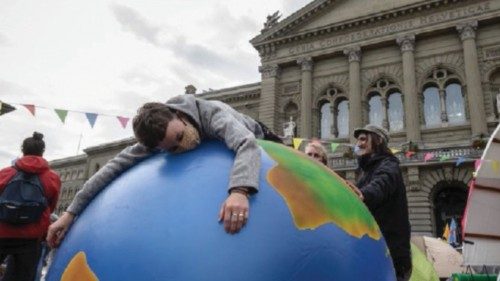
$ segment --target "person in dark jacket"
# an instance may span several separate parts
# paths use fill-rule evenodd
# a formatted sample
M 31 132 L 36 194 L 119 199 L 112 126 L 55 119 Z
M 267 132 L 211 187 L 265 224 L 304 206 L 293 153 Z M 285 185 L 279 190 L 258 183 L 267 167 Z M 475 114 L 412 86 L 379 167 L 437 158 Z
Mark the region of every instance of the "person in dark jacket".
M 5 274 L 2 281 L 32 281 L 34 280 L 41 249 L 41 243 L 45 237 L 50 223 L 49 218 L 56 206 L 61 185 L 60 178 L 54 171 L 50 169 L 48 163 L 42 156 L 45 149 L 45 144 L 42 134 L 35 132 L 32 137 L 26 138 L 23 142 L 22 147 L 23 157 L 19 159 L 15 162 L 15 167 L 8 167 L 0 170 L 0 195 L 5 187 L 15 175 L 18 169 L 30 174 L 37 174 L 44 189 L 44 193 L 48 203 L 39 220 L 35 222 L 21 225 L 15 225 L 4 222 L 0 222 L 0 264 L 8 256 L 10 257 Z
M 364 202 L 376 220 L 381 230 L 386 241 L 392 257 L 394 266 L 396 272 L 397 280 L 409 280 L 411 273 L 410 230 L 406 192 L 401 170 L 399 166 L 399 161 L 393 154 L 387 146 L 389 139 L 387 131 L 380 127 L 373 125 L 368 125 L 363 128 L 354 130 L 354 136 L 356 139 L 355 151 L 359 165 L 358 170 L 360 174 L 357 182 L 357 186 L 359 190 L 358 194 Z

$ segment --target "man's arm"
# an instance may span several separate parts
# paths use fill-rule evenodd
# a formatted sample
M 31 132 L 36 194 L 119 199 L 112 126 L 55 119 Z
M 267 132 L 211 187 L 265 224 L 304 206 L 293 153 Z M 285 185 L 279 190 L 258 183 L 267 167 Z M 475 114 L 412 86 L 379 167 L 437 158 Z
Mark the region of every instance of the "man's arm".
M 371 181 L 365 186 L 361 190 L 364 200 L 365 204 L 372 210 L 377 208 L 385 202 L 391 195 L 394 191 L 396 187 L 394 183 L 394 179 L 393 172 L 390 168 L 386 167 L 387 168 L 378 168 L 375 172 L 373 176 Z

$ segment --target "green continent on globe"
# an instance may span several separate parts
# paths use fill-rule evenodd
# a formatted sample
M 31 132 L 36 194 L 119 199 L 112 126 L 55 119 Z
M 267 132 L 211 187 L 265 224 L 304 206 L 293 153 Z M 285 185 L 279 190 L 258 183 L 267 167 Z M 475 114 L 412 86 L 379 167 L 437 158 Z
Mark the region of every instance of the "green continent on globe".
M 330 222 L 335 224 L 354 237 L 361 238 L 364 234 L 378 241 L 382 237 L 379 227 L 369 211 L 343 179 L 325 166 L 313 161 L 303 154 L 291 148 L 268 141 L 258 140 L 258 143 L 278 165 L 269 170 L 267 179 L 271 186 L 276 189 L 285 201 L 292 215 L 295 224 L 298 229 L 313 229 Z

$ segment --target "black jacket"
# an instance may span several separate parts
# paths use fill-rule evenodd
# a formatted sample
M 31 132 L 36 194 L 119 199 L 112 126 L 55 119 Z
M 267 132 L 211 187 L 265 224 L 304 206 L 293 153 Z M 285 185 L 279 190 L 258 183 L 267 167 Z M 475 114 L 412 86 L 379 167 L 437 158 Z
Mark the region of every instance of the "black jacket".
M 408 207 L 405 187 L 401 171 L 399 167 L 399 160 L 392 155 L 376 155 L 358 158 L 360 175 L 357 185 L 364 197 L 364 201 L 378 223 L 381 230 L 390 250 L 392 258 L 396 262 L 401 262 L 411 260 L 410 245 L 410 226 L 408 214 Z

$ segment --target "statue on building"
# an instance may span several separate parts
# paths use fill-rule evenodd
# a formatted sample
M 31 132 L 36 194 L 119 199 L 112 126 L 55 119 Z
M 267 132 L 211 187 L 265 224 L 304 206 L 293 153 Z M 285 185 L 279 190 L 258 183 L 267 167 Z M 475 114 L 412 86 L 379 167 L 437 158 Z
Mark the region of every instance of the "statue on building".
M 189 84 L 191 85 L 187 85 L 185 88 L 185 94 L 196 94 L 197 89 L 193 85 Z
M 266 31 L 275 25 L 278 21 L 281 16 L 279 13 L 279 10 L 277 11 L 271 15 L 268 15 L 267 18 L 266 22 L 264 24 L 264 28 L 260 31 L 262 32 Z
M 286 138 L 292 138 L 295 136 L 295 132 L 296 124 L 293 120 L 293 116 L 290 116 L 290 121 L 283 124 L 283 130 L 285 139 Z

